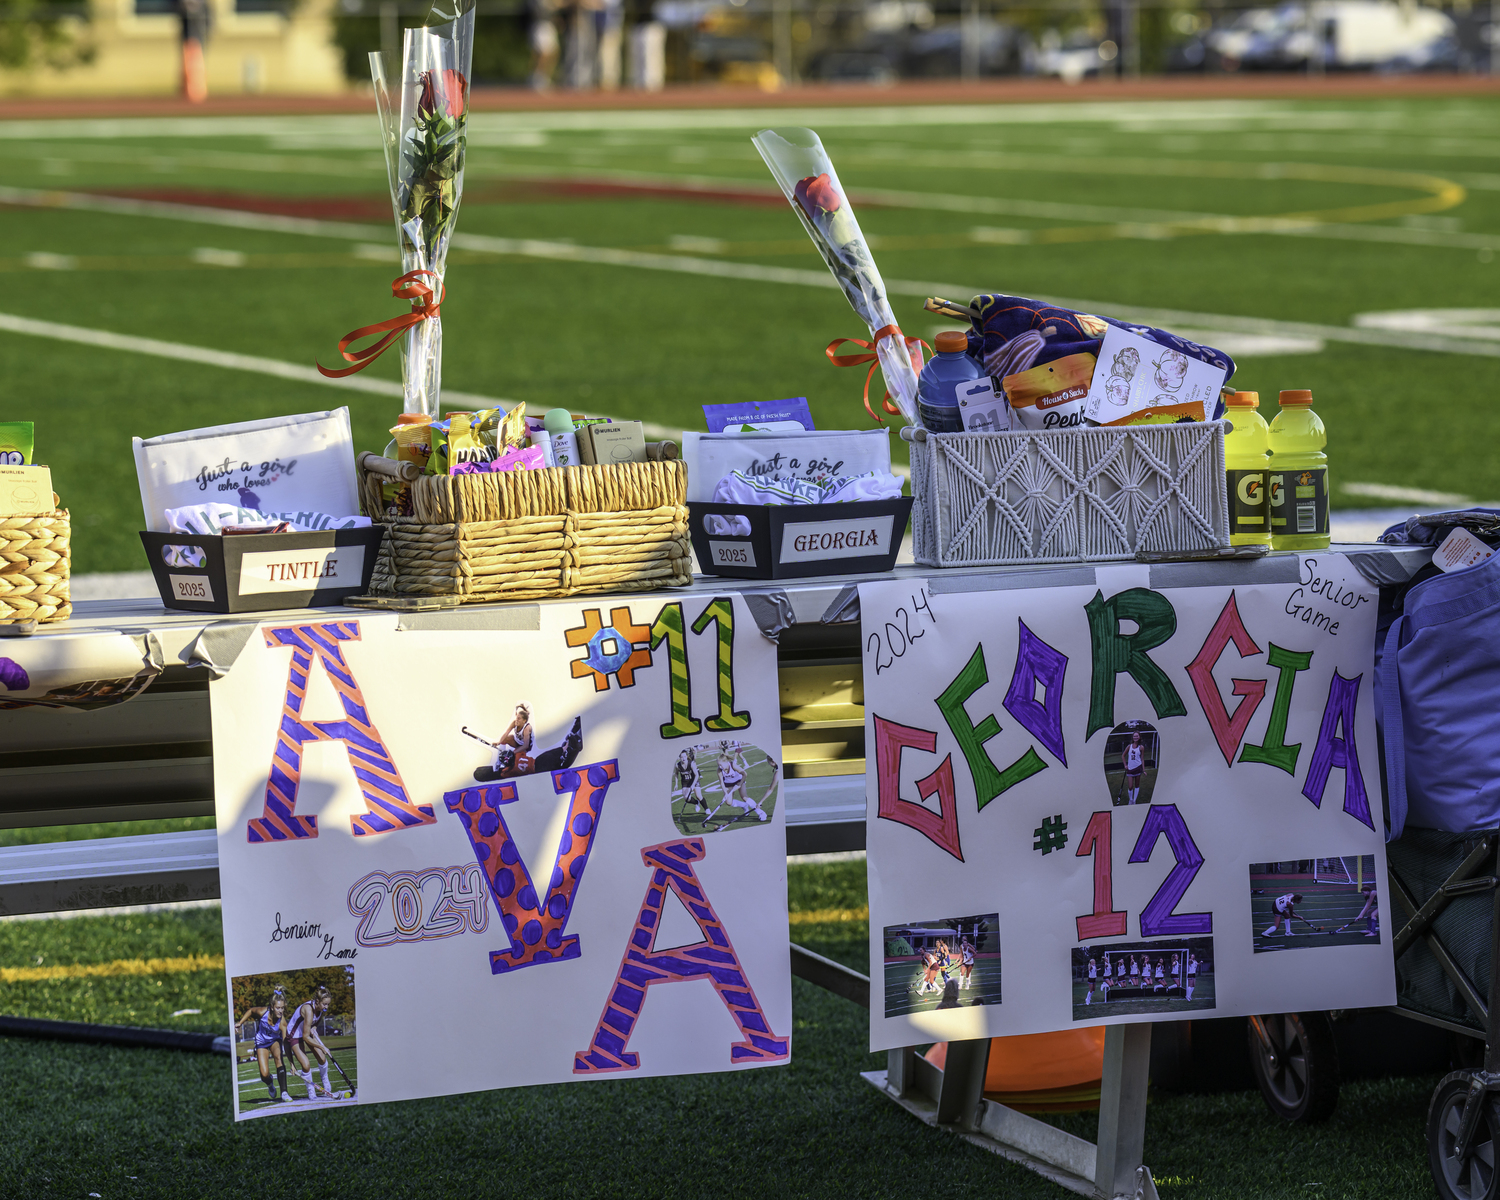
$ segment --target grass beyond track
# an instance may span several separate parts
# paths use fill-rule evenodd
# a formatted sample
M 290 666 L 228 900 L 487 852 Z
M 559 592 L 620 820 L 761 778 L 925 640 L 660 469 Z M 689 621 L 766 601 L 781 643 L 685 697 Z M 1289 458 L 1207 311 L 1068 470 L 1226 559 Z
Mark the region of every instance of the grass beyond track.
M 1 1038 L 0 1196 L 194 1198 L 205 1196 L 438 1198 L 456 1195 L 606 1197 L 906 1197 L 918 1178 L 922 1197 L 959 1200 L 982 1193 L 1014 1200 L 1056 1200 L 1066 1194 L 1039 1176 L 916 1121 L 868 1088 L 857 1073 L 884 1067 L 884 1055 L 867 1054 L 868 1018 L 863 1009 L 794 979 L 795 1050 L 790 1066 L 728 1076 L 626 1080 L 517 1089 L 231 1123 L 231 1074 L 224 1057 Z M 1430 1197 L 1421 1132 L 1435 1077 L 1346 1083 L 1331 1123 L 1313 1128 L 1290 1127 L 1270 1115 L 1257 1092 L 1181 1097 L 1153 1091 L 1147 1119 L 1146 1155 L 1163 1197 L 1189 1200 Z M 0 968 L 109 962 L 123 958 L 223 954 L 215 909 L 102 918 L 0 922 Z M 36 1016 L 220 1030 L 226 1024 L 224 972 L 212 970 L 165 977 L 159 982 L 178 988 L 173 1007 L 201 1007 L 203 1014 L 182 1018 L 86 987 L 88 979 L 0 987 L 0 1011 Z M 868 953 L 863 863 L 788 867 L 794 939 L 863 971 Z M 1096 1117 L 1087 1113 L 1047 1119 L 1092 1141 Z
M 1488 499 L 1500 494 L 1490 449 L 1500 438 L 1496 359 L 1493 310 L 1500 273 L 1500 97 L 1355 99 L 1205 100 L 862 109 L 483 113 L 474 117 L 467 186 L 447 282 L 444 378 L 447 388 L 701 429 L 701 403 L 807 395 L 822 427 L 860 425 L 858 372 L 831 368 L 822 347 L 841 333 L 865 336 L 748 142 L 758 127 L 803 123 L 819 129 L 854 200 L 905 329 L 930 339 L 941 324 L 920 310 L 924 293 L 994 290 L 1075 300 L 1101 312 L 1170 311 L 1164 323 L 1231 350 L 1241 362 L 1234 382 L 1271 399 L 1280 387 L 1311 387 L 1330 431 L 1335 504 L 1370 507 L 1369 484 Z M 389 295 L 394 239 L 373 115 L 0 122 L 0 182 L 8 237 L 0 261 L 12 298 L 0 306 L 0 365 L 8 384 L 1 416 L 36 419 L 39 451 L 74 518 L 74 570 L 142 569 L 130 437 L 350 404 L 360 448 L 383 447 L 399 401 L 245 369 L 244 355 L 306 368 L 334 360 L 340 335 L 403 310 Z M 72 326 L 88 345 L 40 335 L 23 320 Z M 400 368 L 393 352 L 359 378 L 393 382 Z M 147 202 L 144 208 L 98 211 L 99 193 Z M 1442 351 L 1404 345 L 1426 328 L 1447 339 Z

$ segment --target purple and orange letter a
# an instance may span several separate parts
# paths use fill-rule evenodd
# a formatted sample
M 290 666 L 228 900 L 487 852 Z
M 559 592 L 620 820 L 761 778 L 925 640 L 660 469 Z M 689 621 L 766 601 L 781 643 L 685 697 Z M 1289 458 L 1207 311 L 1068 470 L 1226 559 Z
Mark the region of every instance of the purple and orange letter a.
M 707 978 L 739 1027 L 744 1040 L 730 1043 L 730 1060 L 734 1064 L 785 1059 L 789 1056 L 789 1039 L 774 1036 L 723 927 L 696 876 L 692 863 L 706 856 L 701 837 L 643 848 L 642 856 L 647 868 L 655 868 L 614 984 L 589 1047 L 575 1055 L 574 1074 L 594 1074 L 638 1069 L 640 1056 L 625 1049 L 651 985 Z M 653 948 L 662 906 L 668 889 L 675 893 L 699 926 L 704 940 L 660 953 Z
M 413 804 L 390 754 L 369 715 L 362 693 L 343 655 L 340 642 L 360 640 L 358 621 L 278 627 L 264 631 L 267 647 L 290 646 L 292 654 L 281 717 L 268 779 L 263 815 L 248 821 L 248 841 L 254 843 L 317 837 L 317 816 L 295 814 L 303 747 L 307 742 L 336 741 L 343 743 L 366 804 L 367 813 L 351 817 L 352 832 L 357 836 L 432 824 L 436 819 L 431 806 Z M 339 721 L 310 721 L 303 718 L 302 711 L 314 654 L 319 658 L 342 703 L 346 719 Z

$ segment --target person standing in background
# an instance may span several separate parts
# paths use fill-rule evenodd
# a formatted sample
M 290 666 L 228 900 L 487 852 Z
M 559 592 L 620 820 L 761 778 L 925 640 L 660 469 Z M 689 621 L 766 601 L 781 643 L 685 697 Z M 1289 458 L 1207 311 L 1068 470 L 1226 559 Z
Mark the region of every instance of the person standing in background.
M 530 85 L 533 90 L 542 91 L 550 89 L 559 54 L 560 44 L 555 18 L 557 7 L 556 0 L 527 0 L 530 17 L 529 41 L 532 54 L 532 65 Z
M 207 0 L 176 0 L 180 23 L 182 75 L 181 93 L 192 104 L 202 103 L 207 97 L 206 71 L 204 53 L 212 22 L 212 15 Z
M 602 7 L 595 12 L 597 60 L 597 85 L 601 90 L 612 91 L 619 89 L 621 77 L 624 13 L 624 0 L 602 0 Z

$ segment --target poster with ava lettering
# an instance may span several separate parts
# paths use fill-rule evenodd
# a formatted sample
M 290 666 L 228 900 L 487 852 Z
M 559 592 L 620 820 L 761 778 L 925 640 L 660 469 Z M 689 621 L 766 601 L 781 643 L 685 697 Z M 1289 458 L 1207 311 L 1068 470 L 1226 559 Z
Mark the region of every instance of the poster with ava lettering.
M 942 578 L 860 586 L 866 722 L 873 1051 L 936 1040 L 1024 1034 L 1097 1024 L 1389 1005 L 1395 1002 L 1374 703 L 1372 657 L 1378 595 L 1345 558 L 1328 552 L 1285 561 L 1285 581 L 1228 586 L 1169 586 L 1193 576 L 1180 567 L 1100 566 L 1093 585 L 986 591 L 944 590 Z M 1266 559 L 1247 580 L 1278 568 Z
M 211 685 L 217 820 L 237 1118 L 530 1084 L 747 1069 L 789 1061 L 791 1021 L 781 750 L 775 650 L 738 596 L 630 597 L 506 608 L 507 629 L 467 629 L 458 614 L 293 614 L 259 623 L 229 672 Z

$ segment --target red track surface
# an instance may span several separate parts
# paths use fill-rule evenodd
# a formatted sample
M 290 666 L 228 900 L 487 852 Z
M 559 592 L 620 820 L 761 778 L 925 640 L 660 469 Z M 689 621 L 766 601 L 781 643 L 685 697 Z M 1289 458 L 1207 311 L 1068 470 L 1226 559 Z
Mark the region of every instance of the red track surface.
M 1313 99 L 1439 96 L 1500 95 L 1500 77 L 1485 75 L 1338 75 L 1315 78 L 1299 75 L 1164 76 L 1134 80 L 1093 80 L 1070 86 L 1057 80 L 915 81 L 884 87 L 861 85 L 802 85 L 771 93 L 748 87 L 675 86 L 658 93 L 553 92 L 540 94 L 520 89 L 478 88 L 471 97 L 475 111 L 543 111 L 611 109 L 644 109 L 1002 103 L 1166 99 Z M 196 106 L 174 96 L 50 98 L 8 98 L 0 101 L 0 119 L 214 115 L 279 115 L 368 112 L 374 107 L 370 96 L 355 91 L 339 96 L 240 95 L 213 97 Z

